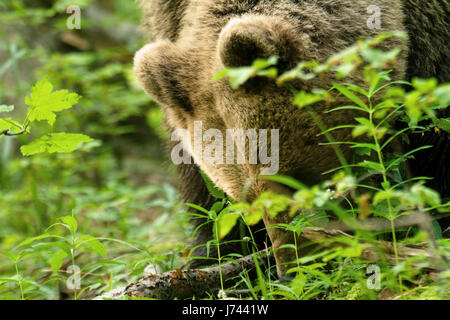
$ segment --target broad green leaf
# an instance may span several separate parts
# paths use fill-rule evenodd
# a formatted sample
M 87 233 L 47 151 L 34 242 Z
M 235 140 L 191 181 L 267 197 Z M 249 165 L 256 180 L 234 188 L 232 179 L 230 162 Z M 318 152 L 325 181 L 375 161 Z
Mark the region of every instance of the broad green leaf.
M 23 128 L 21 124 L 16 121 L 11 119 L 12 118 L 5 118 L 1 119 L 0 117 L 0 132 L 7 130 L 7 131 L 14 132 L 19 132 L 23 130 Z
M 83 241 L 82 242 L 86 244 L 94 251 L 100 255 L 104 258 L 107 259 L 107 253 L 105 248 L 103 244 L 97 239 L 93 237 L 88 235 L 85 235 L 78 238 Z
M 8 118 L 6 119 L 0 119 L 0 132 L 7 130 L 9 131 L 13 126 L 12 125 L 9 121 L 12 119 Z
M 413 78 L 412 83 L 413 87 L 422 94 L 426 94 L 430 93 L 437 88 L 438 83 L 436 78 L 423 79 L 417 78 Z
M 46 78 L 36 83 L 36 84 L 32 89 L 31 95 L 25 98 L 25 103 L 30 106 L 28 115 L 28 119 L 30 122 L 37 121 L 48 121 L 49 125 L 53 125 L 56 119 L 56 112 L 71 108 L 80 100 L 80 96 L 75 93 L 70 93 L 66 90 L 61 90 L 53 92 L 53 86 Z
M 363 48 L 361 51 L 361 55 L 366 61 L 370 63 L 373 68 L 378 69 L 385 68 L 386 64 L 391 61 L 395 60 L 395 59 L 401 51 L 401 50 L 397 48 L 387 52 L 383 51 L 383 50 L 366 47 L 368 48 Z
M 252 205 L 252 210 L 259 210 L 266 213 L 273 218 L 277 216 L 281 212 L 287 209 L 291 202 L 290 198 L 284 195 L 276 194 L 270 191 L 267 191 L 262 193 Z
M 220 213 L 223 209 L 224 207 L 224 203 L 219 201 L 215 203 L 214 203 L 210 210 L 216 212 L 216 213 Z
M 427 204 L 431 206 L 437 206 L 441 204 L 441 198 L 439 193 L 438 192 L 423 185 L 423 183 L 419 182 L 411 187 L 411 193 L 417 195 L 420 200 L 418 204 L 419 206 L 423 206 Z
M 218 219 L 216 223 L 217 223 L 218 233 L 220 239 L 222 239 L 233 229 L 237 222 L 240 217 L 240 213 L 226 212 L 222 212 L 224 213 L 220 214 Z
M 61 250 L 58 251 L 58 252 L 54 254 L 54 255 L 49 261 L 51 268 L 54 274 L 58 274 L 60 269 L 62 265 L 64 260 L 68 255 L 65 251 Z
M 70 153 L 76 150 L 76 149 L 80 144 L 90 142 L 94 140 L 85 135 L 81 134 L 57 133 L 49 134 L 38 139 L 27 145 L 21 147 L 21 151 L 24 156 L 29 156 L 44 152 L 53 153 Z
M 345 83 L 345 87 L 346 85 L 348 89 L 356 92 L 364 96 L 369 96 L 369 93 L 367 91 L 360 87 L 354 84 L 349 83 Z
M 255 225 L 259 223 L 263 217 L 263 213 L 265 213 L 261 210 L 250 209 L 250 210 L 246 212 L 243 216 L 244 220 L 247 225 L 251 226 Z
M 228 207 L 229 211 L 232 212 L 239 213 L 243 218 L 246 224 L 251 226 L 256 224 L 261 220 L 263 215 L 263 211 L 251 207 L 251 205 L 247 203 L 237 203 Z
M 439 102 L 439 105 L 445 108 L 447 108 L 450 104 L 450 84 L 445 84 L 441 85 L 434 91 L 433 96 L 437 98 Z
M 77 230 L 78 225 L 76 219 L 71 216 L 66 216 L 61 218 L 61 219 L 68 227 L 69 225 L 70 231 L 71 229 L 72 234 L 75 234 Z
M 311 105 L 324 100 L 324 95 L 318 94 L 312 94 L 305 91 L 301 91 L 295 95 L 294 104 L 298 106 L 299 108 L 303 108 L 307 106 Z
M 354 119 L 360 123 L 360 125 L 356 126 L 352 132 L 353 137 L 358 137 L 364 134 L 368 134 L 370 137 L 370 133 L 372 133 L 374 129 L 374 126 L 369 119 L 365 118 L 356 118 Z

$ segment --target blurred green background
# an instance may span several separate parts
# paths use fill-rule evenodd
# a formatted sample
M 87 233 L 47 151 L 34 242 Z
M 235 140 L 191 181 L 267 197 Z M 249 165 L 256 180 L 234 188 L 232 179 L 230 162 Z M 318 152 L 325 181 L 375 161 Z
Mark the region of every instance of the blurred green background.
M 146 37 L 139 28 L 140 10 L 134 1 L 112 0 L 1 0 L 0 5 L 0 105 L 15 105 L 14 117 L 22 118 L 26 111 L 24 100 L 37 80 L 46 78 L 58 89 L 67 89 L 82 96 L 78 104 L 58 120 L 54 129 L 43 123 L 32 129 L 37 134 L 51 130 L 84 133 L 96 140 L 71 154 L 42 155 L 26 158 L 20 154 L 19 147 L 28 137 L 0 137 L 0 252 L 9 250 L 22 240 L 48 232 L 47 228 L 63 216 L 74 214 L 78 221 L 79 231 L 97 237 L 108 237 L 123 241 L 110 243 L 107 248 L 109 258 L 101 262 L 95 255 L 83 254 L 80 263 L 83 267 L 83 289 L 93 295 L 140 277 L 145 266 L 153 263 L 157 269 L 171 269 L 179 263 L 179 254 L 185 249 L 188 232 L 184 219 L 174 215 L 181 207 L 173 182 L 173 170 L 167 158 L 164 140 L 166 136 L 162 115 L 158 107 L 140 88 L 132 72 L 133 54 L 144 44 Z M 35 246 L 20 260 L 18 273 L 14 263 L 0 256 L 0 299 L 20 298 L 18 276 L 26 298 L 58 299 L 64 295 L 63 283 L 68 277 L 64 272 L 52 274 L 49 265 L 57 252 L 54 246 Z M 65 9 L 70 5 L 78 5 L 81 9 L 81 30 L 69 30 L 66 23 L 70 16 Z M 57 229 L 63 236 L 66 231 Z

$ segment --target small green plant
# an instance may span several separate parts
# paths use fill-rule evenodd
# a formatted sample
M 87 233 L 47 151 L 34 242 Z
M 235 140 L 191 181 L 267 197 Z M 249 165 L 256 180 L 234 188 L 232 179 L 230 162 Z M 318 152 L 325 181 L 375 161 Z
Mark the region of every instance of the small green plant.
M 48 80 L 44 79 L 36 83 L 32 90 L 31 94 L 25 99 L 25 103 L 29 106 L 25 120 L 21 123 L 11 118 L 0 118 L 0 138 L 2 135 L 9 136 L 16 136 L 24 134 L 31 134 L 31 130 L 30 126 L 34 123 L 41 121 L 47 121 L 50 126 L 53 126 L 56 120 L 56 113 L 72 108 L 74 104 L 78 102 L 80 98 L 76 93 L 70 93 L 66 90 L 61 90 L 53 92 L 53 86 Z M 53 153 L 69 153 L 74 151 L 80 144 L 93 141 L 90 137 L 82 134 L 63 133 L 49 133 L 35 140 L 31 143 L 21 147 L 21 151 L 24 156 L 29 156 L 44 152 Z M 0 108 L 0 113 L 9 113 L 14 110 L 14 106 L 8 106 L 2 105 Z
M 396 272 L 386 271 L 385 284 L 396 293 L 406 289 L 402 280 L 415 281 L 410 277 L 415 271 L 402 269 L 398 251 L 399 241 L 395 221 L 400 216 L 416 213 L 450 212 L 450 202 L 443 201 L 437 192 L 425 186 L 428 177 L 405 178 L 401 165 L 420 151 L 432 147 L 425 145 L 401 155 L 392 154 L 390 146 L 395 139 L 406 139 L 409 133 L 421 133 L 431 130 L 449 132 L 449 119 L 436 117 L 437 111 L 448 107 L 450 103 L 450 84 L 438 84 L 435 79 L 413 79 L 412 83 L 391 80 L 389 67 L 394 65 L 399 50 L 384 52 L 376 47 L 383 41 L 392 37 L 406 37 L 403 33 L 394 32 L 361 41 L 323 63 L 315 61 L 301 63 L 295 68 L 279 76 L 272 70 L 276 64 L 276 57 L 265 61 L 259 60 L 254 66 L 223 70 L 213 80 L 229 77 L 232 87 L 236 88 L 250 78 L 265 75 L 258 72 L 270 67 L 269 77 L 274 78 L 279 85 L 287 85 L 294 80 L 308 81 L 320 76 L 337 79 L 330 90 L 316 88 L 309 92 L 304 90 L 297 92 L 293 87 L 294 96 L 293 103 L 308 112 L 329 142 L 322 144 L 332 146 L 341 162 L 341 166 L 323 174 L 334 174 L 333 178 L 310 188 L 288 177 L 276 176 L 262 178 L 285 184 L 296 191 L 292 197 L 265 192 L 253 204 L 237 203 L 224 210 L 218 232 L 222 238 L 234 227 L 240 217 L 250 225 L 257 224 L 265 213 L 273 217 L 286 210 L 292 216 L 299 214 L 290 224 L 276 226 L 300 236 L 304 227 L 326 225 L 329 220 L 328 213 L 333 213 L 338 219 L 355 229 L 354 240 L 340 239 L 348 246 L 322 250 L 320 253 L 299 257 L 297 242 L 286 246 L 297 249 L 296 267 L 289 271 L 298 274 L 290 286 L 277 284 L 277 294 L 294 299 L 324 295 L 324 288 L 319 285 L 304 292 L 304 286 L 312 279 L 319 278 L 329 285 L 333 282 L 336 287 L 345 275 L 340 267 L 336 279 L 332 280 L 330 276 L 320 270 L 324 264 L 305 265 L 320 259 L 327 264 L 335 260 L 339 266 L 345 258 L 357 260 L 368 243 L 376 244 L 377 233 L 365 231 L 362 224 L 368 216 L 380 217 L 389 220 L 396 266 L 392 269 L 384 263 L 382 267 Z M 325 128 L 321 116 L 331 116 L 338 111 L 358 112 L 361 116 L 355 117 L 355 123 L 344 123 L 332 128 Z M 313 108 L 318 103 L 331 104 L 337 96 L 345 97 L 350 103 L 327 111 L 324 115 L 318 114 Z M 351 130 L 354 141 L 335 141 L 332 133 L 338 130 Z M 362 289 L 361 281 L 364 277 L 359 271 L 352 276 L 353 281 L 359 281 L 358 287 L 347 288 L 373 298 L 373 293 Z M 362 74 L 364 87 L 345 82 L 345 77 L 357 72 Z M 355 150 L 358 160 L 349 163 L 341 150 L 342 145 Z M 405 129 L 395 130 L 393 125 L 396 121 L 405 123 Z M 434 223 L 435 234 L 430 237 L 442 237 L 439 226 Z M 430 247 L 439 250 L 436 246 L 430 243 Z M 379 181 L 373 177 L 382 177 Z

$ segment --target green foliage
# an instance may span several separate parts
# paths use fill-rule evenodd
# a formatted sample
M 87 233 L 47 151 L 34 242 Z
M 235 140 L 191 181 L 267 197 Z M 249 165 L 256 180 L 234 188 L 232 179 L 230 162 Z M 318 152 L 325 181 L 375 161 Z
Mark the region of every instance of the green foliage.
M 70 153 L 76 150 L 76 149 L 80 144 L 90 142 L 94 140 L 82 134 L 76 134 L 58 133 L 56 134 L 50 134 L 40 138 L 25 146 L 21 147 L 22 154 L 25 156 L 35 155 L 36 154 L 45 152 L 52 153 L 60 152 L 65 153 Z
M 246 82 L 250 79 L 256 77 L 263 77 L 276 78 L 278 73 L 277 69 L 273 67 L 278 61 L 278 57 L 273 56 L 267 59 L 259 59 L 255 60 L 252 66 L 247 67 L 231 68 L 226 68 L 218 73 L 213 77 L 213 81 L 218 81 L 225 78 L 230 78 L 230 83 L 233 89 L 237 88 Z
M 363 268 L 357 268 L 362 251 L 379 238 L 378 234 L 365 231 L 360 222 L 370 216 L 382 217 L 391 223 L 390 238 L 393 242 L 396 266 L 392 267 L 384 261 L 376 263 L 384 269 L 381 286 L 397 293 L 407 290 L 403 282 L 418 283 L 413 275 L 418 274 L 430 262 L 420 256 L 400 263 L 397 246 L 402 242 L 412 244 L 431 240 L 426 234 L 409 232 L 403 239 L 393 223 L 400 216 L 418 212 L 450 212 L 450 203 L 442 200 L 439 193 L 425 186 L 426 177 L 417 177 L 407 180 L 400 170 L 402 164 L 417 152 L 432 147 L 423 146 L 402 155 L 389 154 L 390 146 L 395 139 L 406 138 L 406 134 L 437 130 L 448 131 L 448 118 L 436 118 L 436 110 L 447 108 L 450 101 L 450 84 L 438 84 L 435 79 L 414 79 L 412 83 L 391 80 L 387 69 L 394 64 L 399 50 L 384 52 L 376 47 L 380 42 L 394 36 L 404 38 L 403 33 L 390 33 L 373 39 L 361 40 L 354 46 L 337 54 L 322 64 L 315 61 L 302 63 L 275 79 L 279 85 L 285 85 L 294 80 L 308 81 L 317 77 L 335 77 L 336 81 L 331 89 L 316 88 L 309 92 L 303 90 L 295 93 L 293 103 L 311 115 L 329 142 L 325 144 L 333 146 L 342 163 L 341 167 L 331 170 L 324 174 L 336 173 L 331 178 L 316 186 L 308 187 L 300 182 L 284 176 L 261 177 L 285 185 L 296 190 L 291 197 L 267 192 L 262 194 L 252 203 L 236 203 L 226 208 L 220 216 L 221 239 L 235 226 L 240 216 L 247 226 L 256 225 L 265 214 L 273 218 L 282 212 L 289 212 L 291 217 L 296 216 L 290 224 L 280 224 L 275 227 L 300 235 L 303 228 L 310 226 L 325 226 L 329 221 L 330 213 L 355 229 L 355 238 L 332 239 L 347 244 L 309 253 L 302 257 L 298 256 L 298 242 L 282 246 L 286 248 L 294 248 L 297 254 L 296 267 L 288 272 L 297 275 L 290 284 L 271 284 L 269 274 L 263 285 L 267 286 L 269 296 L 291 299 L 329 298 L 334 299 L 376 299 L 376 292 L 367 288 Z M 354 119 L 355 123 L 345 123 L 333 128 L 324 128 L 320 116 L 313 108 L 318 104 L 331 104 L 337 96 L 345 97 L 349 104 L 336 107 L 326 112 L 325 116 L 331 116 L 338 111 L 358 111 L 360 115 Z M 255 66 L 224 70 L 215 79 L 229 76 L 233 89 L 242 84 L 240 80 L 249 79 L 257 74 L 249 70 Z M 340 149 L 345 145 L 355 150 L 359 160 L 349 164 L 341 156 Z M 336 130 L 350 130 L 355 141 L 335 141 L 332 135 Z M 347 76 L 360 71 L 365 82 L 363 86 L 343 82 Z M 428 287 L 433 293 L 437 287 L 438 295 L 450 285 L 444 271 L 437 285 Z M 397 131 L 391 125 L 396 121 L 402 121 L 407 124 L 407 128 Z M 432 227 L 435 237 L 442 238 L 442 232 L 435 220 Z M 448 256 L 449 248 L 446 244 L 438 248 L 430 244 L 436 251 Z M 330 269 L 338 272 L 329 273 L 322 269 L 327 264 L 331 264 Z M 382 178 L 371 182 L 367 180 L 377 176 Z M 353 261 L 349 269 L 349 258 Z
M 84 9 L 100 9 L 94 1 L 77 1 L 83 10 L 82 31 L 70 33 L 91 45 L 87 50 L 59 44 L 50 50 L 36 43 L 30 43 L 30 36 L 18 33 L 11 36 L 1 27 L 0 57 L 7 57 L 0 64 L 0 200 L 0 299 L 54 299 L 65 297 L 87 299 L 141 278 L 147 265 L 161 272 L 183 267 L 188 238 L 199 231 L 190 229 L 184 216 L 174 214 L 181 210 L 181 203 L 162 162 L 160 143 L 165 136 L 162 114 L 154 103 L 142 92 L 132 74 L 132 56 L 144 41 L 127 33 L 126 41 L 117 38 L 121 26 L 135 28 L 140 15 L 134 3 L 118 0 L 107 2 L 115 10 L 106 14 L 100 23 L 84 13 Z M 320 185 L 308 187 L 292 178 L 282 176 L 264 177 L 296 190 L 291 197 L 266 192 L 252 203 L 244 202 L 234 203 L 204 175 L 209 192 L 218 201 L 209 209 L 188 205 L 197 210 L 188 217 L 205 219 L 204 225 L 212 229 L 215 238 L 206 244 L 208 252 L 215 247 L 219 255 L 215 262 L 219 264 L 239 258 L 237 254 L 223 255 L 220 250 L 227 233 L 235 226 L 249 230 L 251 236 L 236 240 L 248 254 L 263 248 L 257 248 L 250 227 L 256 225 L 266 213 L 273 217 L 287 210 L 293 219 L 291 223 L 275 226 L 300 236 L 305 227 L 327 225 L 330 213 L 349 224 L 357 224 L 360 218 L 379 216 L 390 220 L 419 210 L 425 212 L 448 212 L 449 202 L 423 184 L 427 177 L 416 177 L 406 181 L 400 165 L 418 150 L 402 155 L 388 154 L 390 144 L 410 132 L 422 133 L 428 130 L 449 131 L 449 119 L 438 119 L 436 113 L 450 102 L 449 84 L 438 85 L 434 79 L 415 79 L 412 84 L 390 80 L 388 70 L 395 62 L 398 50 L 383 52 L 375 47 L 387 37 L 404 35 L 394 33 L 361 42 L 334 56 L 324 63 L 304 62 L 284 74 L 278 75 L 276 57 L 256 61 L 252 66 L 225 70 L 216 76 L 214 80 L 229 78 L 234 89 L 256 77 L 267 77 L 284 86 L 293 80 L 307 81 L 319 76 L 335 77 L 333 87 L 296 92 L 293 98 L 294 104 L 311 114 L 320 127 L 320 118 L 341 110 L 357 110 L 363 112 L 354 122 L 334 128 L 320 128 L 337 152 L 343 143 L 332 139 L 335 130 L 351 129 L 354 137 L 368 142 L 353 141 L 349 146 L 365 159 L 342 164 Z M 345 244 L 298 255 L 290 272 L 294 280 L 282 283 L 275 281 L 274 266 L 256 270 L 257 280 L 252 282 L 247 272 L 240 273 L 233 288 L 249 290 L 251 299 L 377 299 L 379 291 L 367 288 L 367 262 L 357 258 L 367 244 L 387 235 L 358 230 L 352 239 L 337 239 Z M 381 286 L 406 298 L 445 297 L 444 293 L 449 284 L 448 268 L 442 271 L 432 284 L 424 272 L 431 262 L 425 257 L 415 257 L 391 266 L 382 259 L 377 263 L 381 268 Z M 8 0 L 0 2 L 0 24 L 15 28 L 19 26 L 48 35 L 48 29 L 67 32 L 65 9 L 72 1 L 55 0 L 45 7 L 34 1 L 27 7 L 23 1 Z M 426 232 L 408 232 L 394 241 L 399 244 L 417 244 L 430 241 Z M 346 97 L 349 102 L 322 115 L 314 113 L 315 104 L 332 103 L 337 94 Z M 442 231 L 434 223 L 438 254 L 448 255 L 450 245 L 447 239 L 441 239 Z M 367 83 L 364 88 L 343 82 L 347 76 L 360 71 Z M 80 278 L 80 288 L 69 289 L 67 283 L 74 279 L 76 269 Z M 398 132 L 389 124 L 396 119 L 404 121 L 407 127 Z M 381 181 L 367 181 L 368 177 L 382 177 Z M 226 284 L 222 282 L 222 294 L 226 295 Z M 25 155 L 41 154 L 33 157 L 22 157 L 19 150 Z M 69 88 L 76 93 L 52 88 Z M 400 232 L 391 231 L 390 240 Z M 26 73 L 29 65 L 36 73 Z M 301 242 L 286 247 L 302 247 Z M 147 121 L 139 121 L 145 113 Z M 417 291 L 408 287 L 420 286 Z M 87 135 L 65 133 L 82 132 Z
M 36 84 L 32 89 L 31 95 L 25 98 L 25 103 L 30 106 L 27 117 L 30 122 L 46 120 L 52 126 L 56 120 L 56 113 L 71 108 L 79 101 L 80 97 L 75 93 L 70 93 L 66 90 L 60 90 L 52 93 L 53 89 L 52 83 L 45 79 L 36 83 Z
M 46 120 L 52 127 L 56 120 L 56 113 L 73 107 L 79 100 L 79 96 L 74 93 L 70 93 L 66 90 L 61 90 L 53 92 L 53 86 L 48 80 L 44 79 L 36 83 L 32 90 L 30 96 L 26 97 L 25 102 L 29 107 L 25 122 L 21 125 L 20 123 L 9 118 L 0 119 L 0 135 L 18 135 L 26 133 L 30 133 L 30 126 L 33 122 Z M 94 141 L 89 137 L 82 134 L 56 133 L 50 133 L 38 139 L 27 145 L 21 147 L 22 155 L 29 156 L 45 152 L 52 153 L 70 153 L 76 150 L 80 144 Z M 11 112 L 14 108 L 5 106 L 2 112 Z M 15 129 L 21 131 L 18 133 L 14 133 Z
M 116 0 L 101 3 L 96 1 L 76 1 L 82 11 L 82 30 L 68 31 L 66 25 L 67 15 L 64 9 L 74 1 L 8 1 L 0 1 L 0 148 L 0 265 L 0 299 L 88 299 L 141 278 L 147 266 L 162 272 L 180 267 L 184 263 L 182 256 L 191 232 L 185 219 L 174 214 L 181 210 L 181 204 L 172 183 L 172 173 L 161 166 L 164 152 L 159 135 L 164 132 L 162 115 L 157 106 L 142 91 L 132 74 L 132 56 L 144 41 L 137 31 L 141 13 L 135 3 Z M 92 44 L 85 52 L 61 40 L 68 34 Z M 80 275 L 80 289 L 72 289 L 67 285 Z M 105 13 L 100 21 L 91 15 L 92 11 Z M 25 158 L 20 152 L 21 148 L 25 153 L 46 152 Z M 125 37 L 120 38 L 120 30 L 126 30 Z M 148 126 L 142 115 L 148 113 Z M 93 142 L 88 136 L 96 137 Z M 26 117 L 33 110 L 32 117 Z M 68 133 L 79 132 L 85 135 Z

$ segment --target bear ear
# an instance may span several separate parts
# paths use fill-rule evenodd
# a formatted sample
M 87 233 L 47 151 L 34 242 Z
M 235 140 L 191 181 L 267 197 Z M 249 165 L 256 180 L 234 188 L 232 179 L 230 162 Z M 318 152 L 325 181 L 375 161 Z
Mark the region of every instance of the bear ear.
M 225 26 L 219 37 L 218 48 L 218 54 L 220 59 L 224 66 L 231 67 L 250 66 L 257 58 L 268 58 L 274 55 L 279 56 L 279 68 L 287 70 L 295 66 L 299 61 L 300 55 L 301 41 L 296 38 L 296 34 L 292 27 L 281 21 L 272 17 L 249 15 L 233 19 Z
M 160 53 L 164 52 L 163 48 L 167 44 L 160 42 L 156 42 L 158 43 L 147 44 L 136 53 L 134 59 L 134 73 L 141 85 L 145 92 L 155 100 L 161 104 L 164 100 L 162 93 L 162 89 L 157 78 L 158 70 L 161 68 L 160 63 Z
M 192 113 L 192 107 L 190 101 L 188 90 L 183 86 L 182 76 L 180 70 L 185 63 L 182 52 L 170 41 L 160 41 L 155 43 L 146 45 L 136 53 L 134 60 L 134 72 L 141 85 L 148 95 L 151 97 L 164 108 L 170 109 L 170 112 L 178 114 L 182 119 L 188 113 Z

